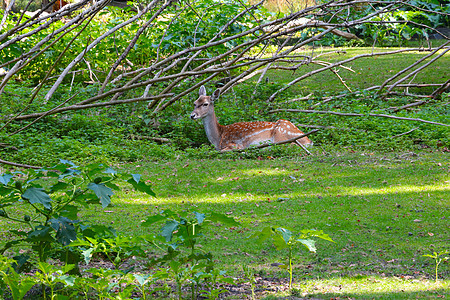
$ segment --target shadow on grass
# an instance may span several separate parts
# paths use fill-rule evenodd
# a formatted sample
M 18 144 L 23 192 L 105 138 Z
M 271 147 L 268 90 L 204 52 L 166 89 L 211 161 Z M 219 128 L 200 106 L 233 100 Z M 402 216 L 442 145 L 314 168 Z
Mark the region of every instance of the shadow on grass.
M 308 253 L 302 249 L 297 249 L 294 254 L 294 281 L 310 285 L 314 278 L 328 277 L 338 280 L 346 276 L 353 279 L 362 286 L 364 282 L 358 281 L 358 274 L 381 275 L 389 277 L 406 275 L 415 278 L 432 278 L 434 262 L 422 256 L 435 250 L 448 248 L 449 233 L 448 224 L 450 205 L 449 165 L 448 155 L 426 154 L 406 159 L 381 156 L 363 156 L 359 154 L 339 157 L 311 157 L 294 160 L 197 160 L 173 161 L 159 164 L 149 163 L 133 168 L 132 173 L 139 173 L 152 182 L 157 198 L 142 195 L 129 190 L 118 192 L 113 199 L 113 205 L 104 209 L 99 206 L 92 206 L 82 212 L 82 217 L 92 222 L 114 226 L 120 233 L 128 235 L 158 234 L 163 222 L 148 228 L 139 225 L 142 220 L 165 209 L 176 211 L 186 210 L 204 213 L 211 212 L 224 213 L 240 222 L 241 226 L 229 227 L 216 224 L 204 232 L 204 238 L 200 242 L 204 251 L 211 251 L 217 261 L 218 268 L 228 270 L 232 276 L 241 276 L 242 271 L 240 266 L 249 265 L 261 276 L 287 277 L 286 273 L 271 265 L 275 263 L 285 263 L 286 253 L 275 249 L 269 241 L 259 245 L 247 237 L 266 226 L 293 228 L 294 233 L 304 229 L 319 229 L 330 235 L 335 244 L 324 241 L 317 241 L 317 254 Z M 421 291 L 374 291 L 382 284 L 378 283 L 370 290 L 360 294 L 336 290 L 343 282 L 329 284 L 330 290 L 315 290 L 308 294 L 314 298 L 389 299 L 402 296 L 430 298 L 441 296 L 441 290 L 423 291 L 426 295 L 422 297 Z M 439 275 L 444 279 L 450 277 L 450 271 L 447 263 L 442 265 Z M 11 229 L 11 225 L 0 222 L 0 229 Z
M 434 163 L 420 160 L 422 159 L 397 161 L 380 158 L 351 159 L 347 158 L 306 158 L 296 161 L 269 160 L 265 161 L 245 160 L 239 161 L 213 160 L 174 162 L 163 164 L 150 164 L 136 170 L 151 180 L 158 195 L 159 203 L 173 203 L 180 199 L 191 198 L 198 202 L 209 201 L 219 202 L 234 201 L 230 195 L 244 197 L 249 194 L 256 196 L 274 196 L 288 194 L 293 197 L 324 196 L 338 197 L 343 196 L 371 194 L 396 194 L 424 190 L 435 191 L 444 191 L 450 188 L 443 183 L 449 179 L 445 165 L 440 167 Z M 224 199 L 214 199 L 220 196 Z
M 345 299 L 447 299 L 450 295 L 450 280 L 443 280 L 437 282 L 421 278 L 415 279 L 408 277 L 402 277 L 392 276 L 388 277 L 357 275 L 358 276 L 330 277 L 322 280 L 318 279 L 304 280 L 294 285 L 293 289 L 289 291 L 286 285 L 283 292 L 269 295 L 266 297 L 259 297 L 262 299 Z
M 306 268 L 312 276 L 335 272 L 340 275 L 372 274 L 428 276 L 433 273 L 434 261 L 421 256 L 449 246 L 448 218 L 450 208 L 448 162 L 445 155 L 423 154 L 406 159 L 381 156 L 364 156 L 357 154 L 340 157 L 316 157 L 297 160 L 238 161 L 220 160 L 193 160 L 144 165 L 132 171 L 143 174 L 152 182 L 158 198 L 143 197 L 132 192 L 118 194 L 114 206 L 106 209 L 106 217 L 98 207 L 95 211 L 86 212 L 88 217 L 116 227 L 119 231 L 129 234 L 157 233 L 162 223 L 145 229 L 137 225 L 140 221 L 165 209 L 176 211 L 187 210 L 204 213 L 213 212 L 224 213 L 240 222 L 242 226 L 234 228 L 219 225 L 207 232 L 202 245 L 205 251 L 212 251 L 215 257 L 219 257 L 224 267 L 236 272 L 236 266 L 248 263 L 267 275 L 282 273 L 270 264 L 284 262 L 285 253 L 276 251 L 269 242 L 257 245 L 246 237 L 267 226 L 292 228 L 295 233 L 302 229 L 319 229 L 330 235 L 337 244 L 317 241 L 318 254 L 313 255 L 300 249 L 295 254 L 294 259 L 299 266 L 295 271 L 300 278 Z M 444 279 L 450 275 L 450 271 L 443 267 L 441 275 Z

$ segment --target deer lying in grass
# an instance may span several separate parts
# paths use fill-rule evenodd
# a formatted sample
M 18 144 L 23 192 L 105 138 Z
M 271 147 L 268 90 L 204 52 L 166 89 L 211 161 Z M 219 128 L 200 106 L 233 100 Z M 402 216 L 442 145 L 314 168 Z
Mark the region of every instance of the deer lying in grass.
M 201 118 L 209 141 L 214 145 L 216 149 L 223 152 L 235 149 L 245 149 L 252 145 L 259 145 L 266 142 L 270 142 L 274 143 L 286 141 L 304 134 L 294 124 L 289 121 L 281 119 L 275 122 L 255 121 L 257 122 L 240 122 L 229 125 L 220 125 L 216 117 L 214 109 L 214 101 L 218 99 L 220 95 L 220 90 L 218 89 L 214 92 L 212 96 L 207 96 L 205 87 L 201 86 L 199 93 L 199 97 L 194 103 L 195 107 L 190 117 L 194 120 Z M 294 141 L 296 144 L 303 147 L 312 145 L 312 142 L 307 136 Z

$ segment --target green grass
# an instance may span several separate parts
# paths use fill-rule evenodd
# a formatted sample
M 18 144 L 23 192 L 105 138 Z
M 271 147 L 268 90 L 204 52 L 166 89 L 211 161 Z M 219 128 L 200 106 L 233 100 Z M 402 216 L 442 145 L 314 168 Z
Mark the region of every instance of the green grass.
M 448 249 L 450 200 L 449 153 L 427 152 L 390 154 L 337 152 L 330 155 L 320 154 L 317 149 L 315 156 L 292 159 L 235 160 L 190 160 L 186 159 L 125 165 L 121 167 L 140 174 L 152 182 L 157 199 L 126 190 L 118 193 L 113 201 L 114 205 L 103 210 L 98 207 L 84 211 L 83 215 L 91 221 L 114 226 L 120 233 L 135 235 L 158 232 L 158 225 L 147 229 L 138 225 L 147 217 L 164 209 L 227 213 L 243 225 L 232 228 L 218 225 L 200 241 L 203 250 L 213 253 L 219 268 L 226 269 L 231 276 L 242 277 L 242 266 L 249 265 L 261 278 L 282 277 L 285 282 L 288 274 L 270 264 L 285 261 L 286 253 L 277 251 L 269 242 L 259 246 L 246 237 L 266 226 L 285 226 L 297 231 L 304 229 L 320 229 L 329 234 L 336 243 L 318 241 L 318 252 L 314 255 L 301 249 L 295 254 L 294 287 L 300 290 L 301 294 L 321 298 L 344 296 L 354 299 L 379 298 L 407 299 L 411 297 L 431 298 L 449 294 L 450 272 L 448 262 L 441 264 L 439 271 L 441 283 L 434 284 L 434 261 L 421 255 Z M 2 223 L 3 231 L 10 229 L 9 224 Z M 277 297 L 286 297 L 279 293 Z
M 335 69 L 352 91 L 382 84 L 386 80 L 410 65 L 414 62 L 430 53 L 428 52 L 406 52 L 393 55 L 379 56 L 361 58 L 343 65 L 353 71 L 339 67 Z M 327 94 L 339 92 L 346 92 L 347 90 L 336 75 L 330 71 L 314 75 L 303 80 L 292 87 L 293 92 L 299 93 L 299 96 L 305 96 L 311 93 Z M 314 49 L 298 52 L 297 55 L 310 55 L 314 52 L 314 56 L 320 55 L 317 60 L 333 63 L 347 59 L 358 55 L 385 52 L 395 51 L 402 48 L 391 47 L 387 48 L 375 47 L 376 48 L 369 47 L 347 48 L 348 47 L 332 48 L 319 46 Z M 447 66 L 450 66 L 450 55 L 448 52 L 436 62 L 427 70 L 420 72 L 414 79 L 414 83 L 441 83 L 445 82 L 449 75 Z M 293 79 L 309 72 L 324 67 L 314 64 L 300 67 L 295 73 L 278 70 L 272 70 L 268 71 L 267 76 L 270 81 L 283 84 L 289 83 Z M 420 92 L 416 89 L 410 89 L 410 92 Z M 425 92 L 430 92 L 430 89 L 422 89 Z M 256 80 L 260 76 L 254 76 Z
M 8 133 L 24 126 L 27 122 L 13 123 L 9 129 L 0 133 L 0 138 L 6 147 L 0 147 L 0 154 L 4 160 L 35 165 L 53 165 L 60 158 L 71 160 L 78 164 L 86 164 L 93 161 L 106 163 L 141 160 L 147 157 L 162 157 L 169 159 L 188 153 L 190 157 L 197 157 L 198 146 L 209 145 L 201 122 L 194 122 L 189 117 L 193 102 L 197 95 L 197 91 L 175 104 L 155 119 L 157 128 L 145 123 L 148 113 L 143 102 L 127 106 L 117 106 L 101 112 L 90 110 L 69 113 L 63 117 L 59 115 L 48 117 L 17 135 L 8 136 Z M 270 82 L 261 85 L 252 99 L 256 77 L 237 86 L 230 92 L 222 95 L 216 106 L 216 113 L 221 124 L 258 120 L 275 121 L 281 118 L 287 119 L 298 125 L 305 132 L 308 128 L 301 125 L 334 127 L 320 131 L 312 137 L 316 145 L 346 147 L 350 146 L 367 151 L 413 150 L 418 147 L 450 147 L 450 128 L 418 122 L 369 117 L 347 117 L 325 114 L 299 113 L 284 113 L 268 114 L 270 110 L 279 108 L 306 109 L 323 100 L 323 96 L 346 91 L 338 79 L 332 72 L 325 72 L 303 80 L 285 92 L 279 94 L 273 103 L 265 102 L 273 93 L 296 77 L 318 67 L 309 65 L 298 69 L 295 73 L 282 70 L 270 70 L 268 77 Z M 428 99 L 427 104 L 395 113 L 390 109 L 417 101 L 409 96 L 398 96 L 381 99 L 372 94 L 343 97 L 318 106 L 316 110 L 362 113 L 378 113 L 449 124 L 450 118 L 449 93 L 444 93 L 441 99 Z M 396 55 L 392 59 L 385 56 L 360 59 L 347 64 L 356 72 L 340 69 L 339 74 L 353 90 L 383 83 L 388 78 L 429 52 L 415 52 Z M 449 76 L 450 55 L 448 53 L 434 64 L 420 72 L 413 81 L 419 83 L 429 83 L 444 82 Z M 11 86 L 9 92 L 17 95 L 2 94 L 0 100 L 9 103 L 0 109 L 5 115 L 21 108 L 19 104 L 31 93 L 32 88 L 19 84 Z M 337 50 L 346 54 L 333 53 L 321 56 L 320 60 L 332 62 L 371 52 L 372 48 L 315 48 L 315 54 Z M 134 136 L 154 136 L 168 138 L 173 142 L 169 145 L 160 146 L 148 140 L 134 140 Z M 95 92 L 94 85 L 85 88 L 77 87 L 80 99 Z M 285 104 L 287 100 L 311 94 L 310 100 Z M 374 52 L 395 50 L 399 48 L 375 48 Z M 69 85 L 62 88 L 62 94 L 69 95 Z M 428 88 L 409 92 L 432 92 Z M 393 139 L 389 138 L 411 131 L 409 134 Z M 214 86 L 208 86 L 208 92 L 213 91 Z M 37 106 L 43 104 L 37 100 L 33 103 Z
M 386 277 L 359 275 L 361 276 L 330 278 L 332 279 L 323 279 L 305 280 L 299 283 L 294 291 L 289 293 L 287 292 L 276 295 L 271 295 L 265 298 L 266 300 L 273 299 L 287 299 L 291 295 L 306 297 L 311 297 L 314 299 L 376 299 L 438 299 L 447 297 L 450 286 L 450 281 L 441 282 L 437 282 L 421 279 L 415 279 L 408 276 L 394 276 Z

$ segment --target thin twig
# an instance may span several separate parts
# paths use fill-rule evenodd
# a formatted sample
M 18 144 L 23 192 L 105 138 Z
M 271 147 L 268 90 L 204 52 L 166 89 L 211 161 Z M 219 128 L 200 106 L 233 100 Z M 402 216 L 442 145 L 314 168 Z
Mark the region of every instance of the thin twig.
M 25 164 L 21 164 L 0 159 L 0 164 L 4 164 L 13 166 L 22 168 L 35 169 L 41 169 L 41 167 L 30 165 Z
M 37 118 L 46 115 L 59 113 L 69 111 L 81 110 L 86 109 L 98 107 L 105 107 L 109 106 L 127 104 L 136 102 L 140 102 L 147 101 L 159 98 L 166 98 L 171 96 L 174 94 L 164 94 L 162 95 L 153 96 L 147 97 L 143 97 L 128 99 L 112 101 L 105 102 L 101 102 L 85 104 L 79 104 L 83 102 L 78 103 L 70 106 L 52 109 L 51 113 L 47 112 L 43 112 L 17 116 L 14 120 L 20 120 Z
M 77 93 L 75 94 L 62 103 L 54 108 L 46 112 L 32 121 L 32 122 L 8 135 L 9 136 L 15 135 L 16 134 L 26 129 L 44 117 L 51 114 L 60 107 L 64 105 L 74 98 L 74 97 L 78 95 L 80 93 Z
M 250 148 L 242 149 L 234 149 L 230 151 L 240 152 L 247 151 L 245 150 L 252 149 L 259 149 L 268 147 L 276 145 L 280 145 L 290 143 L 296 142 L 297 140 L 310 135 L 320 130 L 321 129 L 315 129 L 301 135 L 284 141 L 273 143 L 266 143 L 255 146 Z
M 406 109 L 417 106 L 423 105 L 427 103 L 427 101 L 419 101 L 405 105 L 399 107 L 391 108 L 392 111 L 395 112 L 405 109 Z
M 333 111 L 325 111 L 311 110 L 289 109 L 275 109 L 277 110 L 272 110 L 267 113 L 287 112 L 310 113 L 324 114 L 328 114 L 342 116 L 346 116 L 359 117 L 368 116 L 388 118 L 401 120 L 414 121 L 426 123 L 448 127 L 450 125 L 442 123 L 425 120 L 417 118 L 411 118 L 401 117 L 383 114 L 378 114 L 370 113 L 366 114 L 354 113 L 344 113 Z
M 418 129 L 418 127 L 416 127 L 406 132 L 396 135 L 390 137 L 391 139 L 393 138 L 397 138 L 401 136 L 406 135 Z

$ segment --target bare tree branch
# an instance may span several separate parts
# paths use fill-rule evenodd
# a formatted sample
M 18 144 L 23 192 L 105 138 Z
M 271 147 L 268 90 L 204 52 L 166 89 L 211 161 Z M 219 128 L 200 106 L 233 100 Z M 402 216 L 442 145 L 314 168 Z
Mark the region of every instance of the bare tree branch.
M 446 124 L 437 122 L 430 121 L 417 118 L 411 118 L 401 117 L 383 114 L 367 113 L 369 114 L 353 113 L 345 113 L 333 111 L 325 111 L 311 110 L 289 109 L 275 109 L 277 110 L 272 110 L 267 113 L 288 112 L 307 113 L 328 114 L 342 116 L 359 117 L 368 116 L 388 118 L 401 120 L 414 121 L 431 124 L 437 125 L 444 126 L 448 127 L 450 124 Z
M 36 169 L 40 169 L 41 167 L 25 164 L 21 164 L 0 159 L 0 164 L 10 165 L 13 166 L 21 168 Z
M 397 135 L 391 136 L 391 139 L 400 137 L 408 134 L 418 129 L 418 127 L 416 127 L 408 131 Z
M 266 143 L 258 145 L 254 147 L 249 148 L 252 149 L 259 149 L 268 147 L 276 145 L 280 145 L 285 144 L 292 143 L 306 136 L 308 136 L 319 131 L 321 129 L 315 129 L 308 132 L 298 136 L 284 141 L 273 143 Z M 235 149 L 233 150 L 230 151 L 241 152 L 246 151 L 249 149 Z M 301 147 L 305 150 L 310 154 L 304 147 Z

